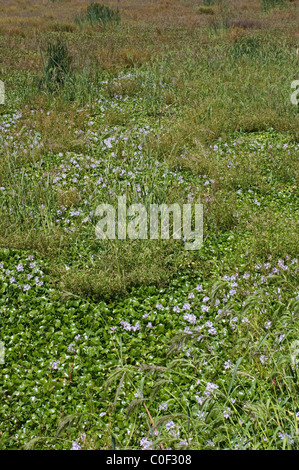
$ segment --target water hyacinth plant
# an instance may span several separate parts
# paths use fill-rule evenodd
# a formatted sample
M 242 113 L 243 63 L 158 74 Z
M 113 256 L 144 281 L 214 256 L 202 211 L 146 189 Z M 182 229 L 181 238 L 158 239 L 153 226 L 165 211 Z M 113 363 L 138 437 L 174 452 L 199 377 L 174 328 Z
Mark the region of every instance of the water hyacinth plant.
M 0 449 L 85 450 L 298 450 L 299 285 L 298 192 L 299 113 L 290 98 L 297 75 L 297 2 L 285 2 L 282 9 L 268 8 L 266 15 L 261 2 L 236 2 L 201 1 L 121 2 L 117 13 L 114 0 L 88 5 L 82 15 L 81 5 L 62 0 L 47 4 L 37 1 L 35 9 L 11 8 L 8 1 L 1 7 L 0 34 L 1 79 L 5 86 L 5 101 L 0 110 Z M 126 197 L 127 204 L 148 210 L 153 205 L 203 205 L 203 248 L 187 251 L 183 232 L 178 239 L 158 237 L 97 239 L 98 206 L 107 203 L 117 211 L 118 197 Z M 46 44 L 42 58 L 37 44 Z M 171 214 L 169 221 L 170 232 L 175 225 Z

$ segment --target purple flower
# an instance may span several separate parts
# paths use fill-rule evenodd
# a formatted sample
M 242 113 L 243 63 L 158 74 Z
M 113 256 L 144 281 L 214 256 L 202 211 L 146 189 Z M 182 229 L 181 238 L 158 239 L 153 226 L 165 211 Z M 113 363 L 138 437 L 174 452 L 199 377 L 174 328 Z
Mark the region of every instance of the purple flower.
M 195 324 L 196 322 L 196 316 L 194 314 L 190 314 L 186 313 L 183 318 L 187 321 L 192 324 Z
M 152 449 L 151 445 L 152 447 L 152 441 L 147 439 L 145 436 L 144 438 L 142 438 L 140 442 L 140 446 L 141 446 L 143 450 L 150 450 Z
M 167 403 L 163 403 L 159 405 L 159 410 L 162 411 L 167 411 L 168 407 L 168 404 Z
M 283 440 L 285 439 L 288 443 L 292 445 L 294 442 L 294 441 L 291 436 L 286 433 L 279 432 L 278 435 L 282 441 Z
M 225 362 L 224 365 L 224 369 L 230 369 L 232 366 L 232 364 L 230 360 L 229 360 Z
M 215 443 L 213 441 L 209 440 L 208 440 L 206 445 L 208 446 L 206 447 L 215 447 Z
M 219 385 L 213 384 L 215 383 L 208 382 L 206 386 L 206 391 L 208 392 L 212 392 L 220 387 L 217 386 Z
M 207 412 L 202 411 L 198 411 L 198 412 L 197 414 L 200 420 L 204 421 L 206 417 Z
M 171 422 L 166 423 L 165 427 L 167 432 L 171 431 L 170 430 L 175 428 L 175 423 L 173 421 L 169 421 Z
M 129 331 L 133 328 L 131 326 L 128 322 L 123 320 L 122 322 L 121 320 L 121 324 L 125 330 Z
M 183 310 L 190 310 L 191 306 L 189 303 L 185 303 L 183 306 Z
M 223 412 L 223 414 L 224 418 L 228 419 L 231 415 L 231 410 L 228 406 Z
M 57 360 L 51 363 L 50 364 L 51 369 L 57 370 L 58 368 L 59 363 L 60 365 L 60 360 Z
M 196 395 L 195 398 L 197 402 L 201 405 L 203 404 L 206 399 L 205 397 L 200 396 Z
M 267 359 L 265 355 L 261 355 L 260 358 L 259 357 L 261 363 L 264 364 L 267 362 Z
M 132 330 L 134 331 L 136 331 L 140 330 L 140 325 L 138 321 L 133 328 L 132 326 Z
M 217 332 L 215 328 L 213 327 L 209 329 L 208 332 L 210 335 L 217 335 Z
M 188 440 L 186 439 L 182 441 L 181 441 L 177 444 L 180 446 L 187 446 L 191 445 L 191 441 L 194 439 L 190 438 Z
M 285 336 L 285 334 L 281 334 L 278 338 L 278 344 L 280 344 L 284 338 Z
M 76 442 L 73 442 L 72 444 L 72 448 L 69 450 L 81 450 L 81 446 Z

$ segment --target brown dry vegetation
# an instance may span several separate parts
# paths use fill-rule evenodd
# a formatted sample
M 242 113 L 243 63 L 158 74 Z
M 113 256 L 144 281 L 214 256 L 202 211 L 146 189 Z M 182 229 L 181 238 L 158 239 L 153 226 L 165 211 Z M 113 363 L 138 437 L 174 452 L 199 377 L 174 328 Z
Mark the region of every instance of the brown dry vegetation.
M 198 0 L 108 0 L 101 2 L 106 5 L 119 8 L 124 28 L 115 32 L 101 34 L 101 26 L 85 26 L 83 32 L 74 21 L 75 17 L 91 2 L 87 1 L 59 0 L 53 2 L 49 0 L 6 0 L 0 7 L 0 65 L 2 72 L 16 70 L 29 70 L 38 71 L 41 67 L 41 59 L 39 50 L 49 35 L 60 33 L 66 35 L 71 51 L 75 55 L 80 67 L 96 63 L 108 70 L 134 65 L 141 65 L 150 59 L 169 49 L 184 49 L 189 43 L 197 41 L 202 44 L 210 40 L 210 30 L 224 23 L 229 27 L 223 34 L 222 40 L 225 41 L 248 32 L 275 30 L 277 35 L 296 44 L 298 40 L 298 26 L 299 22 L 298 9 L 299 0 L 287 1 L 286 8 L 270 10 L 267 14 L 262 10 L 261 0 L 237 0 L 223 1 L 211 7 L 206 7 Z M 202 11 L 209 8 L 214 14 L 207 14 Z
M 298 22 L 298 11 L 296 7 L 298 0 L 286 0 L 288 8 L 274 9 L 264 14 L 260 0 L 236 0 L 222 1 L 211 7 L 204 7 L 199 0 L 105 0 L 101 3 L 113 8 L 119 8 L 123 22 L 129 26 L 135 26 L 152 25 L 158 27 L 161 34 L 166 29 L 173 27 L 185 27 L 191 29 L 210 24 L 212 20 L 207 13 L 212 13 L 216 18 L 225 14 L 231 25 L 236 25 L 251 29 L 287 29 L 290 34 L 296 33 Z M 27 36 L 37 31 L 51 31 L 55 30 L 68 31 L 75 31 L 76 27 L 73 23 L 73 18 L 90 3 L 89 0 L 76 1 L 72 0 L 57 1 L 43 0 L 6 0 L 0 7 L 0 31 L 13 35 L 18 33 Z
M 207 23 L 209 19 L 203 17 L 204 9 L 196 10 L 203 5 L 199 0 L 105 0 L 101 3 L 113 8 L 119 8 L 123 20 L 128 24 L 140 23 L 144 21 L 147 24 L 151 23 L 164 29 L 170 26 L 178 26 L 197 27 Z M 13 26 L 25 28 L 31 30 L 37 28 L 49 29 L 56 23 L 72 25 L 73 15 L 77 14 L 89 4 L 89 0 L 76 1 L 72 0 L 59 1 L 43 0 L 6 0 L 0 7 L 1 16 L 0 21 L 1 27 L 8 29 Z M 240 20 L 246 23 L 254 25 L 256 20 L 261 28 L 266 27 L 285 29 L 286 25 L 296 29 L 296 23 L 298 19 L 298 12 L 295 8 L 298 0 L 286 0 L 291 8 L 275 9 L 265 15 L 260 0 L 229 0 L 213 7 L 215 15 L 226 13 L 231 21 L 236 21 Z

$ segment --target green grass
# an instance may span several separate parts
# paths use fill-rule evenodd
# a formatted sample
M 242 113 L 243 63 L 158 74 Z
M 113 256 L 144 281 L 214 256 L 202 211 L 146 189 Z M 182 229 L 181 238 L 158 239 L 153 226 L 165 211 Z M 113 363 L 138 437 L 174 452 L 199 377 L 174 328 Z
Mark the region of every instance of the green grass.
M 48 91 L 53 92 L 60 88 L 64 86 L 67 79 L 71 74 L 72 57 L 68 51 L 66 43 L 59 37 L 55 42 L 48 42 L 47 47 L 46 54 L 42 55 L 43 63 L 43 76 L 40 81 L 40 87 L 44 86 Z
M 263 11 L 267 12 L 273 8 L 277 7 L 281 7 L 285 5 L 286 4 L 285 0 L 261 0 L 261 4 L 262 4 Z
M 0 449 L 71 449 L 76 443 L 83 449 L 139 449 L 143 447 L 181 449 L 298 449 L 298 375 L 297 352 L 299 303 L 298 278 L 298 179 L 298 108 L 290 103 L 291 85 L 297 74 L 293 40 L 260 31 L 232 31 L 225 28 L 202 26 L 203 42 L 198 43 L 198 30 L 169 30 L 159 47 L 150 41 L 154 30 L 143 24 L 139 47 L 144 50 L 149 43 L 158 52 L 139 62 L 139 49 L 133 49 L 135 59 L 122 61 L 124 44 L 132 51 L 135 30 L 123 25 L 113 29 L 42 35 L 43 44 L 49 44 L 48 55 L 38 69 L 21 69 L 12 75 L 7 64 L 2 71 L 7 93 L 6 105 L 1 105 L 0 164 L 0 308 L 1 324 L 0 339 L 5 345 L 5 363 L 0 365 Z M 126 195 L 127 203 L 158 204 L 202 202 L 204 209 L 204 245 L 198 252 L 185 251 L 183 240 L 98 240 L 95 235 L 97 205 L 105 203 L 116 205 L 118 195 Z M 103 49 L 113 41 L 113 53 L 106 62 L 97 58 L 96 43 Z M 2 36 L 0 53 L 9 61 L 10 53 L 7 38 Z M 30 57 L 39 53 L 35 43 L 30 43 Z M 89 55 L 83 56 L 87 43 Z M 45 87 L 36 86 L 41 79 Z
M 83 25 L 84 23 L 88 23 L 92 25 L 96 24 L 100 24 L 103 26 L 105 26 L 111 22 L 117 24 L 120 22 L 120 18 L 119 9 L 115 10 L 108 7 L 104 5 L 100 5 L 99 3 L 90 3 L 87 8 L 86 12 L 82 13 L 81 16 L 75 18 L 75 22 L 79 25 Z

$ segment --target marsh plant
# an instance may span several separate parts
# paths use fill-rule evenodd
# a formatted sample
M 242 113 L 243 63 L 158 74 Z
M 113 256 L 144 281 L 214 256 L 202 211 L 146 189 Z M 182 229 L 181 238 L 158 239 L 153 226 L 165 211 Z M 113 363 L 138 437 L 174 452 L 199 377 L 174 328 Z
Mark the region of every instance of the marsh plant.
M 87 8 L 86 12 L 84 12 L 79 16 L 75 18 L 75 22 L 79 25 L 83 25 L 84 23 L 88 23 L 92 25 L 97 24 L 104 26 L 108 25 L 109 23 L 113 23 L 118 24 L 120 21 L 120 14 L 118 9 L 113 9 L 107 6 L 96 3 L 91 3 Z
M 63 87 L 66 81 L 72 75 L 72 65 L 73 59 L 68 49 L 66 42 L 62 38 L 57 38 L 56 41 L 48 41 L 46 48 L 46 52 L 41 52 L 42 58 L 42 77 L 40 80 L 40 86 L 46 88 L 49 92 L 54 92 Z

